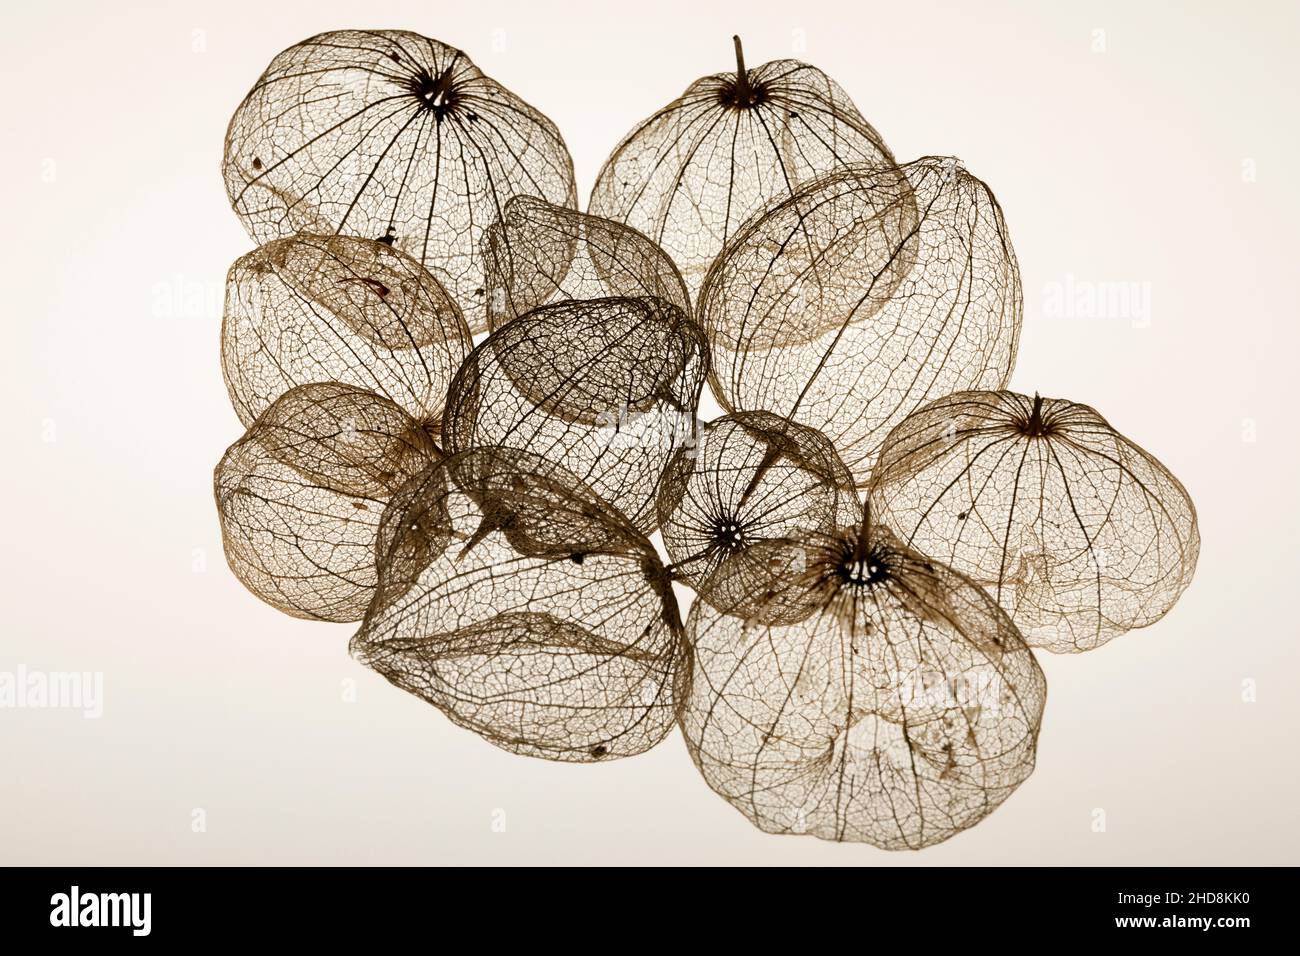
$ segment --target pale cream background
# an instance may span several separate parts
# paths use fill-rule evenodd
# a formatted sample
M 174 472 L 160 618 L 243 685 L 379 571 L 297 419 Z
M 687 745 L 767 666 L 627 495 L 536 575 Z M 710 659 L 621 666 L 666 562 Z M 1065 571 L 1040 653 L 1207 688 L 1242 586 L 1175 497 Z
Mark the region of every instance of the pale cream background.
M 0 861 L 11 863 L 926 863 L 1297 863 L 1297 446 L 1297 36 L 1295 3 L 703 3 L 283 3 L 225 1 L 182 4 L 4 6 L 0 51 L 5 77 L 3 288 L 3 590 L 0 669 L 103 670 L 106 714 L 97 722 L 66 711 L 0 710 Z M 406 27 L 464 47 L 482 68 L 553 117 L 569 141 L 584 196 L 602 159 L 626 130 L 702 74 L 731 68 L 731 33 L 743 33 L 750 64 L 798 53 L 838 79 L 900 157 L 954 153 L 997 190 L 1024 270 L 1026 320 L 1014 387 L 1089 402 L 1170 465 L 1199 505 L 1204 544 L 1197 580 L 1167 619 L 1087 656 L 1044 659 L 1050 690 L 1037 773 L 987 822 L 941 846 L 911 856 L 761 834 L 701 783 L 677 735 L 644 757 L 594 768 L 549 764 L 500 753 L 354 663 L 345 652 L 351 628 L 293 621 L 251 598 L 225 569 L 210 490 L 210 469 L 239 431 L 218 372 L 219 307 L 225 268 L 251 245 L 227 205 L 219 173 L 222 136 L 232 110 L 275 52 L 316 32 L 343 27 Z M 1068 280 L 1149 282 L 1152 321 L 1048 316 L 1048 287 Z M 207 833 L 191 832 L 192 808 L 207 811 Z M 1091 832 L 1096 807 L 1106 811 L 1107 832 Z M 345 680 L 356 681 L 357 703 L 341 701 Z M 1242 702 L 1245 680 L 1256 681 L 1258 702 Z

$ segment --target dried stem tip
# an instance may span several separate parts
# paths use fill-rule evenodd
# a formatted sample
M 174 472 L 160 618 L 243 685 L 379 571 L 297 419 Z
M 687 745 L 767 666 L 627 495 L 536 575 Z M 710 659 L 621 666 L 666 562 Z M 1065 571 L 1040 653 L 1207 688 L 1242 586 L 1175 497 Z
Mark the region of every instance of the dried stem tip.
M 452 70 L 449 66 L 436 78 L 427 73 L 420 76 L 417 82 L 417 94 L 428 107 L 436 111 L 441 115 L 449 107 L 452 91 Z
M 735 103 L 740 106 L 751 105 L 752 93 L 744 61 L 742 44 L 738 35 L 733 35 L 733 40 L 736 57 Z
M 1035 391 L 1034 402 L 1031 413 L 1026 425 L 1026 430 L 1030 435 L 1037 436 L 1042 435 L 1044 430 L 1041 412 L 1042 402 L 1042 398 L 1040 394 Z

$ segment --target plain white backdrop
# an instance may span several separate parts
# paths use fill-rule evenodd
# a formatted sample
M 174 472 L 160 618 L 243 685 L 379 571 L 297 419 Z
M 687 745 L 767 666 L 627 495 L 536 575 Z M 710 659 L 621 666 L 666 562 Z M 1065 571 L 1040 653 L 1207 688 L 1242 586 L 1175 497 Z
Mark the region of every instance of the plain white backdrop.
M 60 2 L 4 9 L 0 45 L 5 81 L 2 392 L 4 541 L 0 669 L 103 672 L 103 717 L 85 720 L 77 710 L 0 708 L 0 862 L 17 863 L 953 863 L 1298 863 L 1296 736 L 1300 723 L 1297 656 L 1297 224 L 1296 5 L 1289 3 L 742 3 L 271 3 L 231 1 L 110 7 Z M 1204 543 L 1196 581 L 1167 619 L 1087 655 L 1043 659 L 1050 692 L 1035 775 L 988 820 L 947 843 L 914 855 L 760 834 L 702 783 L 677 734 L 643 757 L 589 768 L 544 763 L 497 751 L 350 660 L 350 627 L 293 621 L 249 596 L 224 567 L 210 471 L 240 430 L 220 379 L 218 341 L 224 272 L 251 244 L 227 204 L 219 172 L 223 132 L 234 108 L 275 52 L 316 32 L 347 27 L 409 28 L 464 48 L 480 67 L 553 118 L 568 140 L 584 198 L 604 157 L 629 128 L 702 75 L 732 69 L 731 34 L 742 34 L 749 63 L 794 55 L 820 66 L 844 86 L 900 159 L 952 153 L 992 186 L 1003 205 L 1024 276 L 1025 324 L 1013 388 L 1087 402 L 1171 467 L 1198 504 Z M 1137 293 L 1137 313 L 1114 304 L 1123 290 Z

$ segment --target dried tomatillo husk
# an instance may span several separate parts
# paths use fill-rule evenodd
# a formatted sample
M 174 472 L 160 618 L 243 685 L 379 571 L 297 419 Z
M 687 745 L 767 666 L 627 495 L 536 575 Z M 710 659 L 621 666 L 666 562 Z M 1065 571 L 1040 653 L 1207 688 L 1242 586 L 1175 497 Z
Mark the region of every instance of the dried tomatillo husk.
M 832 79 L 815 67 L 795 60 L 778 60 L 747 69 L 744 64 L 739 39 L 735 38 L 737 70 L 698 79 L 677 99 L 634 128 L 615 149 L 598 174 L 587 211 L 629 224 L 663 247 L 675 260 L 692 295 L 698 292 L 709 265 L 749 217 L 769 203 L 791 195 L 810 180 L 848 163 L 892 167 L 893 156 L 847 95 Z
M 912 197 L 898 210 L 899 170 L 844 169 L 809 185 L 796 196 L 756 216 L 712 266 L 696 310 L 714 353 L 710 383 L 722 406 L 730 411 L 768 410 L 822 431 L 833 443 L 860 486 L 865 485 L 881 442 L 891 427 L 925 401 L 956 390 L 1004 386 L 1014 364 L 1022 316 L 1020 276 L 1000 208 L 988 187 L 952 160 L 931 157 L 901 167 Z M 914 202 L 916 227 L 901 229 L 898 215 L 906 219 Z M 780 264 L 788 256 L 798 267 Z
M 376 579 L 376 541 L 380 520 L 390 497 L 415 475 L 427 469 L 441 457 L 436 445 L 418 422 L 387 398 L 335 382 L 295 387 L 274 403 L 225 454 L 215 470 L 214 486 L 227 562 L 240 581 L 259 598 L 293 616 L 332 621 L 359 621 L 369 603 Z
M 889 434 L 869 492 L 877 515 L 911 545 L 947 563 L 985 586 L 1009 613 L 1031 645 L 1060 653 L 1090 650 L 1131 629 L 1153 624 L 1173 606 L 1194 575 L 1200 544 L 1195 507 L 1183 486 L 1158 460 L 1120 434 L 1091 406 L 1006 392 L 971 391 L 944 397 L 913 413 Z
M 634 229 L 617 222 L 582 213 L 529 196 L 519 196 L 509 201 L 499 221 L 488 230 L 484 251 L 487 275 L 489 326 L 494 329 L 538 307 L 568 300 L 583 300 L 616 297 L 640 297 L 658 299 L 671 304 L 689 316 L 692 311 L 688 294 L 673 262 L 656 244 Z
M 984 819 L 1032 773 L 1046 689 L 1042 672 L 1006 614 L 976 584 L 907 548 L 884 529 L 864 525 L 832 535 L 808 535 L 754 547 L 785 553 L 773 578 L 776 594 L 765 602 L 759 591 L 726 611 L 697 600 L 686 625 L 694 656 L 692 683 L 680 723 L 689 749 L 708 784 L 765 832 L 814 835 L 826 840 L 864 842 L 886 849 L 917 849 L 943 841 Z
M 749 412 L 720 418 L 702 427 L 696 443 L 677 452 L 663 475 L 658 499 L 659 529 L 675 575 L 716 607 L 728 607 L 733 597 L 745 592 L 754 577 L 767 575 L 766 564 L 754 569 L 745 554 L 756 543 L 804 532 L 834 534 L 841 526 L 855 524 L 862 515 L 852 476 L 821 433 L 765 412 Z
M 396 574 L 384 559 L 375 599 L 351 644 L 354 656 L 402 688 L 437 706 L 452 720 L 508 751 L 561 761 L 592 761 L 639 753 L 658 743 L 672 728 L 689 673 L 678 611 L 668 576 L 651 545 L 626 518 L 560 466 L 515 449 L 479 448 L 450 457 L 426 476 L 420 488 L 392 503 L 403 514 L 384 520 L 396 530 L 391 547 L 404 564 Z M 428 515 L 438 515 L 448 533 L 438 547 L 427 547 Z M 409 526 L 418 540 L 413 547 L 402 540 Z M 413 565 L 410 555 L 423 549 L 427 559 Z
M 235 410 L 247 427 L 277 398 L 295 385 L 334 381 L 370 390 L 389 398 L 422 422 L 440 422 L 448 385 L 473 346 L 468 328 L 456 304 L 432 275 L 411 257 L 385 244 L 353 237 L 300 235 L 270 242 L 236 260 L 228 275 L 222 333 L 222 369 Z
M 326 231 L 389 242 L 416 258 L 449 289 L 475 332 L 486 329 L 486 294 L 480 249 L 484 232 L 514 195 L 537 195 L 555 203 L 576 206 L 572 162 L 561 136 L 550 120 L 482 72 L 459 50 L 409 31 L 342 31 L 319 34 L 277 55 L 233 115 L 226 137 L 223 169 L 230 202 L 255 241 L 264 242 L 303 231 Z
M 536 453 L 563 465 L 631 519 L 646 534 L 656 526 L 655 499 L 660 475 L 673 452 L 691 437 L 707 367 L 707 349 L 699 328 L 671 304 L 649 299 L 615 298 L 558 303 L 535 310 L 496 330 L 472 352 L 451 386 L 443 426 L 443 442 L 448 454 L 483 446 L 506 446 Z

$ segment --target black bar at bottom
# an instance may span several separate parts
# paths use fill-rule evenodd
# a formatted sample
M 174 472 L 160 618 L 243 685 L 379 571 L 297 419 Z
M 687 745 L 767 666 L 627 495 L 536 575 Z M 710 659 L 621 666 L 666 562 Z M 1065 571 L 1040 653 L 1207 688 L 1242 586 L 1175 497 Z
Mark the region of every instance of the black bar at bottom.
M 1287 934 L 1291 916 L 1283 913 L 1285 873 L 1262 869 L 1181 868 L 963 869 L 875 867 L 855 870 L 735 871 L 724 874 L 686 870 L 549 875 L 533 870 L 474 870 L 275 868 L 41 868 L 0 870 L 0 929 L 7 944 L 27 939 L 90 946 L 150 939 L 201 944 L 282 941 L 301 945 L 397 942 L 449 946 L 497 944 L 517 933 L 547 946 L 598 942 L 605 947 L 644 946 L 657 937 L 683 945 L 697 924 L 701 935 L 733 948 L 738 940 L 757 937 L 768 948 L 791 933 L 806 946 L 848 933 L 868 949 L 900 933 L 922 945 L 949 939 L 983 948 L 1106 939 L 1184 944 L 1196 938 L 1227 947 L 1263 932 L 1272 938 Z

